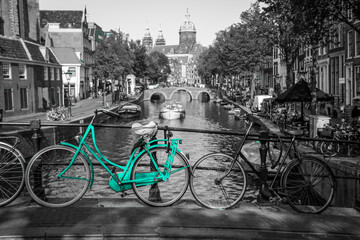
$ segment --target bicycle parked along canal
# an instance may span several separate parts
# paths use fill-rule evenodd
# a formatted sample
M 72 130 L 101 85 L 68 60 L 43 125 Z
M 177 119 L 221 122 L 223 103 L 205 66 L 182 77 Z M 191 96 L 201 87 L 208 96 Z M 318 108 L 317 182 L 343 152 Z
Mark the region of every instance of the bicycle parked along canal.
M 58 145 L 50 146 L 41 150 L 32 157 L 26 170 L 26 186 L 32 198 L 41 205 L 51 207 L 65 207 L 77 202 L 93 184 L 95 175 L 90 157 L 91 155 L 110 175 L 109 186 L 114 190 L 123 194 L 127 190 L 132 189 L 138 198 L 143 202 L 151 206 L 170 206 L 182 198 L 187 189 L 189 181 L 190 166 L 186 157 L 178 148 L 178 144 L 181 144 L 181 139 L 170 138 L 174 135 L 169 129 L 165 128 L 165 139 L 155 139 L 157 131 L 157 126 L 153 121 L 146 125 L 133 124 L 132 130 L 141 136 L 134 146 L 130 157 L 125 166 L 120 165 L 109 160 L 102 154 L 96 144 L 94 121 L 99 112 L 113 116 L 112 112 L 103 109 L 96 110 L 84 134 L 80 139 L 78 145 L 74 145 L 67 142 L 62 142 Z M 88 145 L 85 140 L 89 137 L 90 133 L 94 148 Z M 112 166 L 112 171 L 108 168 Z
M 250 121 L 246 132 L 234 157 L 221 153 L 211 153 L 200 158 L 195 164 L 192 169 L 192 174 L 190 180 L 190 187 L 195 198 L 200 204 L 208 208 L 221 209 L 227 209 L 233 207 L 240 202 L 244 195 L 247 187 L 248 177 L 243 166 L 243 162 L 245 162 L 261 183 L 262 191 L 270 194 L 269 201 L 273 202 L 286 201 L 292 208 L 298 212 L 307 213 L 319 213 L 323 211 L 331 204 L 335 191 L 335 178 L 330 168 L 321 160 L 307 156 L 305 157 L 300 156 L 295 142 L 298 136 L 302 135 L 302 130 L 286 130 L 291 136 L 290 144 L 286 147 L 285 154 L 281 160 L 282 150 L 283 145 L 276 148 L 275 144 L 271 144 L 273 149 L 264 150 L 278 156 L 276 160 L 271 161 L 271 169 L 277 168 L 274 176 L 270 183 L 267 182 L 267 168 L 263 171 L 257 169 L 245 156 L 241 151 L 245 143 L 249 139 L 249 134 L 254 122 Z M 294 157 L 291 161 L 286 161 L 292 148 L 294 151 Z M 247 121 L 251 118 L 248 114 Z
M 18 137 L 12 136 L 1 136 L 0 139 L 0 206 L 4 206 L 10 203 L 16 199 L 22 191 L 24 187 L 25 165 L 25 161 L 24 157 L 17 147 L 19 146 L 20 140 Z M 14 141 L 13 145 L 9 144 L 9 142 Z

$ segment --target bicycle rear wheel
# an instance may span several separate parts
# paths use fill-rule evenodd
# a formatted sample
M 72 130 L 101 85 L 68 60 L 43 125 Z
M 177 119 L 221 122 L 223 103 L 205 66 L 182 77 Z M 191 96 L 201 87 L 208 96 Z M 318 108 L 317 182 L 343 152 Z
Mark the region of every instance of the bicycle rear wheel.
M 89 185 L 90 173 L 88 163 L 84 156 L 80 154 L 77 156 L 72 166 L 64 173 L 62 178 L 58 177 L 61 172 L 68 167 L 76 151 L 76 149 L 60 145 L 55 145 L 44 148 L 34 155 L 30 161 L 26 170 L 26 185 L 29 193 L 34 200 L 41 205 L 49 207 L 63 207 L 71 205 L 80 199 L 85 193 Z
M 4 206 L 10 203 L 17 198 L 20 193 L 22 192 L 24 185 L 25 168 L 24 159 L 20 152 L 8 144 L 0 143 L 0 206 Z
M 335 193 L 335 179 L 333 174 L 329 167 L 323 161 L 313 158 L 308 158 L 300 159 L 293 160 L 288 166 L 283 173 L 282 178 L 283 187 L 289 204 L 292 208 L 298 212 L 305 213 L 320 213 L 325 210 L 330 205 Z
M 321 153 L 325 155 L 325 156 L 329 156 L 333 157 L 337 155 L 339 153 L 340 149 L 340 145 L 338 143 L 330 142 L 322 142 L 320 146 L 320 149 Z
M 158 180 L 158 181 L 146 184 L 138 184 L 132 183 L 133 190 L 137 197 L 143 202 L 151 206 L 158 207 L 170 206 L 182 198 L 186 191 L 189 183 L 189 170 L 190 166 L 186 158 L 178 152 L 176 152 L 174 157 L 173 164 L 171 167 L 171 172 L 169 177 L 166 181 Z M 133 180 L 141 178 L 141 177 L 150 179 L 148 175 L 155 174 L 155 177 L 159 175 L 156 170 L 151 160 L 150 155 L 145 151 L 136 161 L 133 166 L 131 174 L 131 179 Z M 167 151 L 167 147 L 157 147 L 150 150 L 151 154 L 156 161 L 160 172 L 165 173 L 169 166 L 166 166 L 167 157 L 172 153 Z
M 190 179 L 190 185 L 194 198 L 202 205 L 208 208 L 217 209 L 226 209 L 235 206 L 243 197 L 245 193 L 247 184 L 247 179 L 245 171 L 241 164 L 236 160 L 233 167 L 231 168 L 232 163 L 234 159 L 226 154 L 218 153 L 211 153 L 200 158 L 193 167 L 193 173 Z

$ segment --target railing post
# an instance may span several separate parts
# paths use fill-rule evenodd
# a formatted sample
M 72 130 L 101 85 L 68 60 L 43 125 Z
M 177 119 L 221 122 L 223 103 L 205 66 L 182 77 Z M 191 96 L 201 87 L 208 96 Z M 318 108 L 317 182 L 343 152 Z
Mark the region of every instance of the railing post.
M 34 153 L 38 152 L 40 149 L 41 136 L 40 134 L 41 124 L 41 120 L 39 119 L 35 120 L 31 120 L 30 123 L 30 127 L 32 131 L 32 141 L 33 145 Z
M 41 120 L 39 119 L 35 120 L 31 120 L 30 123 L 30 127 L 32 131 L 33 134 L 31 138 L 32 139 L 34 154 L 38 152 L 40 150 L 41 136 L 40 132 L 41 126 Z M 42 162 L 39 162 L 41 163 L 37 166 L 37 170 L 33 173 L 34 175 L 34 188 L 39 190 L 36 191 L 40 191 L 38 195 L 45 196 L 45 191 L 42 186 Z
M 260 168 L 261 177 L 265 182 L 267 179 L 268 170 L 266 165 L 267 149 L 267 144 L 269 137 L 269 132 L 267 131 L 260 131 L 260 141 L 261 145 L 259 150 L 260 152 L 260 159 L 261 161 Z

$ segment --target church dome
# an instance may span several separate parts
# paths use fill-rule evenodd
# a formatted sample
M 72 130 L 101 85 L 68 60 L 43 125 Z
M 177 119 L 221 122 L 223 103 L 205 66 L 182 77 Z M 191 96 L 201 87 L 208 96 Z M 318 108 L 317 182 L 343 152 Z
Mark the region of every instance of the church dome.
M 187 8 L 187 14 L 185 15 L 186 19 L 181 25 L 180 28 L 179 32 L 196 32 L 196 29 L 194 24 L 190 20 L 190 15 Z

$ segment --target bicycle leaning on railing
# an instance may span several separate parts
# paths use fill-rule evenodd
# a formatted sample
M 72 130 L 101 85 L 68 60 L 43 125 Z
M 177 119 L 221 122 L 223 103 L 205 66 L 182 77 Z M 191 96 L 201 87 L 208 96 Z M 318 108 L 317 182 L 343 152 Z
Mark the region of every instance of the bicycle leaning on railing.
M 130 158 L 124 167 L 109 160 L 101 153 L 96 144 L 93 122 L 99 112 L 112 115 L 110 111 L 103 109 L 96 111 L 84 134 L 80 139 L 77 146 L 66 142 L 44 148 L 34 155 L 28 164 L 25 176 L 27 188 L 32 198 L 39 204 L 50 207 L 63 207 L 71 205 L 83 197 L 88 188 L 92 187 L 94 179 L 93 165 L 90 159 L 91 155 L 110 175 L 109 186 L 115 191 L 124 194 L 126 190 L 132 189 L 138 198 L 143 202 L 152 206 L 169 206 L 178 201 L 185 193 L 189 184 L 190 166 L 186 157 L 178 148 L 178 144 L 182 144 L 180 139 L 171 138 L 173 134 L 169 129 L 165 128 L 165 139 L 154 139 L 157 132 L 157 125 L 153 122 L 143 126 L 137 123 L 132 125 L 132 130 L 141 136 L 134 146 Z M 89 137 L 90 133 L 94 148 L 88 145 L 85 140 Z M 114 166 L 111 171 L 108 165 Z
M 22 191 L 24 186 L 25 166 L 25 161 L 24 157 L 17 147 L 20 142 L 20 138 L 13 136 L 1 136 L 0 139 L 0 206 L 4 206 L 10 203 L 16 199 Z M 14 140 L 14 144 L 12 145 L 7 142 L 12 140 Z
M 241 151 L 245 143 L 249 139 L 249 134 L 253 124 L 251 120 L 249 126 L 234 157 L 221 153 L 211 153 L 200 158 L 195 164 L 192 169 L 192 174 L 190 178 L 190 187 L 195 198 L 200 204 L 208 208 L 221 209 L 231 208 L 241 201 L 245 193 L 247 187 L 248 177 L 243 166 L 244 161 L 261 182 L 262 191 L 268 193 L 270 202 L 287 202 L 292 208 L 298 212 L 309 213 L 319 213 L 323 211 L 331 204 L 335 191 L 335 179 L 331 170 L 323 161 L 310 157 L 301 157 L 295 144 L 296 138 L 302 134 L 302 130 L 286 130 L 291 136 L 291 140 L 288 146 L 285 150 L 285 154 L 281 161 L 281 152 L 282 146 L 276 147 L 274 142 L 272 149 L 264 150 L 268 152 L 274 152 L 270 155 L 276 156 L 276 151 L 278 155 L 271 163 L 271 169 L 277 168 L 275 175 L 269 184 L 267 180 L 268 175 L 265 167 L 265 171 L 257 170 L 253 164 L 247 159 Z M 293 160 L 286 161 L 291 149 L 293 149 Z

